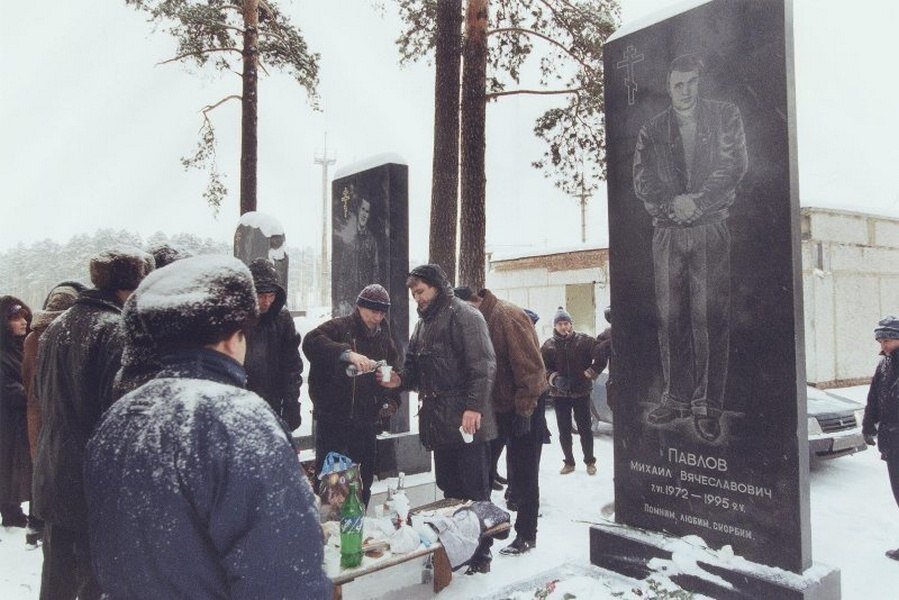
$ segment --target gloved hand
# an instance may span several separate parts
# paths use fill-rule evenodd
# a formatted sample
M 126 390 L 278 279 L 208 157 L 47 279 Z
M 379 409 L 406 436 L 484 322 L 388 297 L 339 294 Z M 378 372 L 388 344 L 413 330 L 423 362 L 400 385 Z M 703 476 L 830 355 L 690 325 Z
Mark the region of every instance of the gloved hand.
M 876 445 L 876 436 L 873 434 L 864 434 L 864 439 L 867 444 L 872 446 Z
M 515 413 L 513 416 L 511 424 L 511 437 L 519 437 L 529 434 L 531 427 L 531 418 L 526 416 Z

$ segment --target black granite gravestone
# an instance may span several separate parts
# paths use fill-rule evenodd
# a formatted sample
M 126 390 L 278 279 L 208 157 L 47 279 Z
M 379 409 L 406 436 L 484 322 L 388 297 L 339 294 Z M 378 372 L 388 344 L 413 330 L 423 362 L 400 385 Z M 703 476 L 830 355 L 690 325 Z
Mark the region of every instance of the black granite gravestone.
M 799 573 L 811 565 L 799 226 L 790 3 L 782 0 L 714 0 L 641 28 L 627 28 L 608 42 L 604 49 L 612 303 L 614 307 L 613 403 L 615 411 L 615 520 L 623 524 L 680 535 L 697 534 L 713 546 L 731 545 L 737 555 Z
M 289 257 L 286 252 L 285 236 L 284 229 L 279 220 L 272 216 L 260 212 L 252 211 L 241 216 L 234 238 L 234 256 L 246 264 L 257 258 L 266 258 L 274 264 L 284 289 L 288 292 L 288 279 Z

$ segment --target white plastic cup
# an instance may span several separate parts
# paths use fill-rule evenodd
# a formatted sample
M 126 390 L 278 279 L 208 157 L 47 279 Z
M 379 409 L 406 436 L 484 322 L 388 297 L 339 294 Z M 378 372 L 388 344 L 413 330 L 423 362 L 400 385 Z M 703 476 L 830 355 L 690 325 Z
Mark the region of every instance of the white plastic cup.
M 380 368 L 380 375 L 383 382 L 391 382 L 392 366 L 384 364 Z
M 471 443 L 472 443 L 474 439 L 474 435 L 465 431 L 463 427 L 460 425 L 459 430 L 460 434 L 461 434 L 463 439 L 466 444 Z

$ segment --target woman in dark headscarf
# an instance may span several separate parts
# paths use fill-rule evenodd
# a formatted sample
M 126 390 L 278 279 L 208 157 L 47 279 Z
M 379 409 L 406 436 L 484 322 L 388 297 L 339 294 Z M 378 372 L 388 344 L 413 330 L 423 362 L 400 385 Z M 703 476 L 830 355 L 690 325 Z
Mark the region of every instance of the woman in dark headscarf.
M 3 527 L 27 527 L 27 518 L 21 507 L 21 503 L 30 499 L 31 483 L 31 462 L 27 435 L 26 398 L 21 371 L 24 339 L 29 331 L 32 314 L 29 308 L 20 300 L 12 296 L 0 296 L 0 316 L 2 323 L 0 330 L 0 512 Z

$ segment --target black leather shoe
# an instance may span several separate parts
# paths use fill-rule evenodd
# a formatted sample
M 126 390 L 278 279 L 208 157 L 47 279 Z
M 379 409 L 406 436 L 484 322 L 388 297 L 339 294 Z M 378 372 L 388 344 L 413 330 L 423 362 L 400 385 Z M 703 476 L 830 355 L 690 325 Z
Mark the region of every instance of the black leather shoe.
M 697 432 L 704 440 L 711 442 L 717 440 L 721 432 L 720 424 L 717 418 L 711 417 L 702 417 L 698 416 L 694 418 L 694 425 Z
M 647 419 L 650 424 L 664 424 L 669 423 L 677 419 L 686 417 L 690 415 L 690 409 L 686 407 L 682 408 L 668 405 L 664 405 L 656 408 L 649 413 Z
M 500 554 L 510 556 L 517 556 L 525 553 L 536 547 L 536 540 L 526 540 L 521 537 L 517 537 L 512 543 L 500 550 Z
M 508 483 L 508 479 L 499 475 L 496 475 L 495 480 L 497 482 L 503 485 L 507 485 Z
M 899 561 L 899 549 L 894 549 L 886 552 L 885 554 L 888 558 Z
M 501 491 L 505 488 L 504 487 L 498 480 L 494 480 L 491 485 L 492 490 L 497 491 Z
M 3 527 L 13 527 L 26 528 L 28 524 L 27 515 L 22 514 L 3 517 L 2 519 L 2 523 L 0 523 Z
M 486 561 L 484 562 L 474 562 L 470 563 L 466 571 L 465 570 L 465 575 L 472 575 L 482 573 L 486 574 L 490 572 L 491 566 L 491 561 Z

